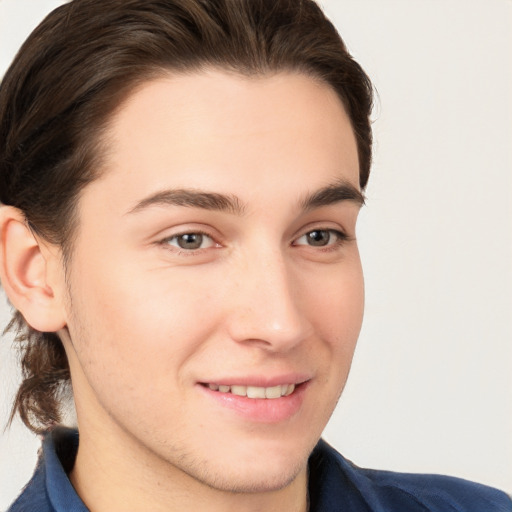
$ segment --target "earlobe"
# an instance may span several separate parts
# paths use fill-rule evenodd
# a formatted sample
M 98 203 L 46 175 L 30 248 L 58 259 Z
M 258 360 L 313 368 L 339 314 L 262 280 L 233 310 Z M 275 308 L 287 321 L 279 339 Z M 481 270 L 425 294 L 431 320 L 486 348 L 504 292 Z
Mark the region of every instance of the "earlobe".
M 10 301 L 17 310 L 21 312 L 27 323 L 33 328 L 42 332 L 56 332 L 65 326 L 65 314 L 61 297 L 61 286 L 56 278 L 52 283 L 49 279 L 49 265 L 55 264 L 56 255 L 52 255 L 50 251 L 44 249 L 29 227 L 22 212 L 14 207 L 2 206 L 0 210 L 0 280 Z

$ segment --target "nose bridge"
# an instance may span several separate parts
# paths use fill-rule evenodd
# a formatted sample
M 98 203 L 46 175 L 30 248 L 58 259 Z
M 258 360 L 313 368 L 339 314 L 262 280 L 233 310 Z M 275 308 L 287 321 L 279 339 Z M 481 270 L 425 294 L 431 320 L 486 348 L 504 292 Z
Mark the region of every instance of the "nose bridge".
M 285 350 L 298 343 L 307 336 L 309 331 L 307 319 L 301 308 L 301 295 L 298 288 L 298 283 L 294 281 L 291 264 L 280 249 L 274 247 L 258 251 L 244 257 L 237 280 L 237 290 L 235 294 L 230 328 L 233 339 L 240 342 L 253 342 L 257 341 L 264 344 L 267 348 L 275 350 Z

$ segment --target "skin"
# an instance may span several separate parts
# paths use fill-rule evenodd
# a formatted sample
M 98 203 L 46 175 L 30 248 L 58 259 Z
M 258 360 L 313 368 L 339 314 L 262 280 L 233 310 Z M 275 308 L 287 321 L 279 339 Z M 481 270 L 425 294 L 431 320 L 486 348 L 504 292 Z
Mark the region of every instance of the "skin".
M 336 184 L 358 192 L 359 169 L 355 137 L 341 102 L 330 87 L 301 74 L 286 73 L 248 78 L 215 69 L 183 75 L 173 75 L 146 83 L 130 96 L 112 120 L 108 132 L 109 150 L 101 177 L 84 189 L 78 203 L 79 226 L 67 277 L 63 271 L 59 250 L 40 244 L 39 268 L 45 263 L 44 285 L 51 293 L 54 328 L 57 324 L 69 358 L 80 434 L 80 446 L 71 481 L 91 511 L 116 510 L 267 510 L 307 510 L 307 460 L 333 410 L 346 382 L 363 315 L 363 280 L 355 232 L 360 203 L 357 198 L 311 201 L 317 191 Z M 281 419 L 280 401 L 275 403 L 276 418 L 249 416 L 214 399 L 202 384 L 246 380 L 263 383 L 278 379 L 304 381 L 298 405 Z M 197 204 L 197 191 L 220 194 L 230 200 L 230 206 Z M 178 235 L 204 233 L 198 248 L 181 247 Z M 190 191 L 175 204 L 177 196 L 161 191 Z M 308 233 L 315 233 L 326 245 L 315 245 Z M 20 227 L 12 227 L 12 239 Z

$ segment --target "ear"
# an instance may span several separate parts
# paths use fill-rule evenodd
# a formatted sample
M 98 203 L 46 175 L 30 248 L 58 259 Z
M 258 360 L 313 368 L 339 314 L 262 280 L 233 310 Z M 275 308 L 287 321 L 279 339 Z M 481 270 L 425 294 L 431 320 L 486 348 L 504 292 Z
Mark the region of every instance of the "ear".
M 64 279 L 58 276 L 63 273 L 62 265 L 60 261 L 60 251 L 43 244 L 32 232 L 22 212 L 16 208 L 8 206 L 0 206 L 0 280 L 11 303 L 23 316 L 26 321 L 32 328 L 42 332 L 55 332 L 62 328 L 66 325 L 64 303 L 62 299 L 64 295 Z

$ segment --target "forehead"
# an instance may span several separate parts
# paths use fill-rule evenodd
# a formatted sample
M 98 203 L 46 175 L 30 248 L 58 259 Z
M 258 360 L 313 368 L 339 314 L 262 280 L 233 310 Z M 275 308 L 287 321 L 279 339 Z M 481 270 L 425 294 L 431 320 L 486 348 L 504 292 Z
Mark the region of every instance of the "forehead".
M 166 187 L 211 189 L 243 196 L 274 182 L 277 175 L 289 180 L 291 170 L 295 183 L 288 182 L 288 188 L 309 182 L 313 188 L 342 178 L 358 186 L 359 167 L 356 142 L 350 122 L 342 104 L 334 90 L 324 83 L 299 73 L 280 73 L 267 76 L 248 77 L 216 70 L 208 70 L 196 73 L 171 75 L 147 82 L 130 95 L 112 119 L 107 132 L 109 148 L 102 177 L 93 186 L 102 186 L 107 182 L 116 187 L 116 196 L 136 198 Z

